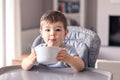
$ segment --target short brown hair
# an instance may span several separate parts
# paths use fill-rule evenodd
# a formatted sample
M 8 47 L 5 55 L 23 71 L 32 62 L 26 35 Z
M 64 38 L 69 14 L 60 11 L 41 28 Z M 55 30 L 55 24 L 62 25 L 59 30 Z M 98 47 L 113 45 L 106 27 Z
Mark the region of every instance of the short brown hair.
M 40 20 L 40 26 L 42 26 L 41 23 L 43 21 L 47 21 L 51 23 L 54 23 L 59 21 L 62 22 L 65 30 L 67 29 L 67 22 L 66 18 L 64 14 L 58 11 L 49 11 L 45 13 L 44 13 Z

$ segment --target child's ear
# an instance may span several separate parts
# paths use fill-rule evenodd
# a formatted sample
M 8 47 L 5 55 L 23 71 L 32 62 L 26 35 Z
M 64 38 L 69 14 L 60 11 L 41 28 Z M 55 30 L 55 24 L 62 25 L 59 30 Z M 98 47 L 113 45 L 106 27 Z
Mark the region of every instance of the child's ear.
M 65 37 L 66 37 L 69 31 L 68 28 L 65 32 Z
M 42 37 L 42 31 L 40 27 L 39 32 Z

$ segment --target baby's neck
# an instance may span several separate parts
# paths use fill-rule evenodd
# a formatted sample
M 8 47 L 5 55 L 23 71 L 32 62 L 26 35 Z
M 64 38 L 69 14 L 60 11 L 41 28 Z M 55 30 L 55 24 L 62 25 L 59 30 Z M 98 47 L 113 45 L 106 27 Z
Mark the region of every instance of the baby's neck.
M 62 43 L 59 47 L 64 48 L 66 47 L 66 44 Z

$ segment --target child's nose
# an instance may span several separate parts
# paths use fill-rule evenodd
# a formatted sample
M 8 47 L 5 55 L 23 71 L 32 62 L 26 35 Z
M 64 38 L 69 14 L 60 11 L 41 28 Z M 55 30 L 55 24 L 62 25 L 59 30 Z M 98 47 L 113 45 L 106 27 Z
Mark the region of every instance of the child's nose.
M 53 30 L 51 30 L 50 35 L 54 36 L 55 35 L 55 31 Z

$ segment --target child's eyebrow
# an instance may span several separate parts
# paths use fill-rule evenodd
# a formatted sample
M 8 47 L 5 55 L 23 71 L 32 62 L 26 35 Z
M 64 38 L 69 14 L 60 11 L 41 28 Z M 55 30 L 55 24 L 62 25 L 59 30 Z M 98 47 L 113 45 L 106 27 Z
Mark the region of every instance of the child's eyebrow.
M 48 26 L 44 26 L 44 28 L 51 28 Z
M 62 28 L 62 26 L 58 26 L 56 27 Z

